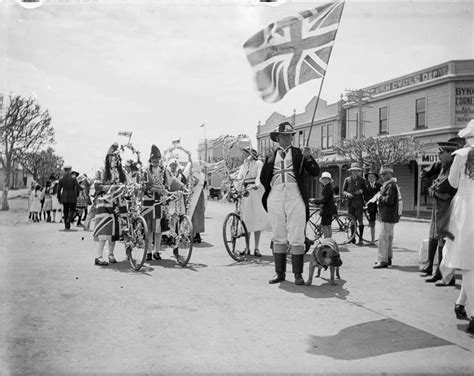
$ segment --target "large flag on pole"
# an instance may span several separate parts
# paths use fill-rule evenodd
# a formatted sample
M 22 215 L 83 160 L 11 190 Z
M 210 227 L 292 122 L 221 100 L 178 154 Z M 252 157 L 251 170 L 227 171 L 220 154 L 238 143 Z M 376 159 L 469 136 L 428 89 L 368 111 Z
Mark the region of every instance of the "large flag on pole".
M 286 18 L 271 24 L 251 37 L 244 45 L 244 50 L 250 64 L 256 73 L 257 85 L 264 101 L 271 103 L 278 101 L 291 89 L 310 80 L 324 77 L 340 20 L 344 4 L 343 2 L 331 2 L 313 9 L 301 12 L 295 16 Z

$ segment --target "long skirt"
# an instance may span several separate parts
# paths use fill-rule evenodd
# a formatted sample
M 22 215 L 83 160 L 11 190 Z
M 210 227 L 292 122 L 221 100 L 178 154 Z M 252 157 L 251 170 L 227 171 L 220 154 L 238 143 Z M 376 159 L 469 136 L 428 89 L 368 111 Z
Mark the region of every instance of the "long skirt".
M 109 201 L 102 198 L 96 198 L 96 204 L 95 227 L 93 233 L 93 239 L 96 241 L 102 241 L 107 240 L 112 241 L 116 241 L 120 239 L 121 231 L 119 220 L 120 217 L 126 215 L 126 208 L 118 202 Z M 115 213 L 115 209 L 117 206 L 119 210 L 119 214 Z
M 192 221 L 193 229 L 194 233 L 201 233 L 205 232 L 205 200 L 204 191 L 202 190 L 201 192 L 195 208 L 192 217 Z
M 262 203 L 262 198 L 264 191 L 262 186 L 257 190 L 249 190 L 249 197 L 243 197 L 241 206 L 242 216 L 247 229 L 250 232 L 271 230 L 271 223 L 268 214 L 265 210 Z

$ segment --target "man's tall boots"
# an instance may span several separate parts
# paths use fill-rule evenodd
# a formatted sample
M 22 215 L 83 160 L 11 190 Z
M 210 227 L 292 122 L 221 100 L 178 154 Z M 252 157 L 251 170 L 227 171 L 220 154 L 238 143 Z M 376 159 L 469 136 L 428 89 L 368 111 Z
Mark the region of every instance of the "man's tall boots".
M 440 266 L 442 259 L 442 250 L 443 246 L 439 246 L 438 249 L 438 265 L 436 271 L 432 276 L 432 277 L 425 279 L 425 282 L 432 283 L 442 279 L 442 275 L 440 270 Z M 441 243 L 444 244 L 444 242 Z
M 438 244 L 438 240 L 435 238 L 431 238 L 429 239 L 428 248 L 428 260 L 426 264 L 420 271 L 420 272 L 426 274 L 421 277 L 425 277 L 432 274 L 432 270 Z
M 359 240 L 358 245 L 363 245 L 363 239 L 364 225 L 360 225 L 358 226 L 359 230 Z
M 274 279 L 269 280 L 269 284 L 273 284 L 285 281 L 286 273 L 286 253 L 274 253 L 274 257 L 275 269 L 276 275 L 272 278 Z
M 292 255 L 292 267 L 294 275 L 296 285 L 303 285 L 306 283 L 305 282 L 302 276 L 304 263 L 304 255 Z

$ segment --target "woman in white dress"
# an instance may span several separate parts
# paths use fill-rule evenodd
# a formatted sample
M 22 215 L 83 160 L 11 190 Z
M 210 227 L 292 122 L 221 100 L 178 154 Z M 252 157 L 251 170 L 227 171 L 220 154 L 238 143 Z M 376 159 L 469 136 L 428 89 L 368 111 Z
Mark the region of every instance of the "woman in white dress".
M 260 174 L 263 162 L 258 159 L 258 155 L 256 150 L 248 147 L 242 148 L 243 156 L 245 159 L 238 173 L 236 181 L 236 187 L 239 191 L 245 188 L 249 191 L 248 197 L 242 197 L 241 208 L 241 212 L 242 218 L 246 226 L 248 232 L 254 234 L 254 256 L 261 257 L 262 255 L 259 249 L 259 244 L 261 231 L 270 230 L 270 221 L 268 215 L 263 206 L 262 201 L 262 197 L 264 193 L 264 189 L 260 182 Z M 245 253 L 250 254 L 250 250 L 248 248 Z
M 449 232 L 447 241 L 443 250 L 443 262 L 444 266 L 454 269 L 461 269 L 462 273 L 462 284 L 460 293 L 455 305 L 455 313 L 458 318 L 467 318 L 467 313 L 464 307 L 465 302 L 469 303 L 470 321 L 467 331 L 474 334 L 474 273 L 473 269 L 474 265 L 473 259 L 474 253 L 474 229 L 473 225 L 474 219 L 474 120 L 471 120 L 466 127 L 457 134 L 466 139 L 466 146 L 454 152 L 454 160 L 449 175 L 448 180 L 451 186 L 458 189 L 457 193 L 452 201 L 450 219 L 448 228 Z

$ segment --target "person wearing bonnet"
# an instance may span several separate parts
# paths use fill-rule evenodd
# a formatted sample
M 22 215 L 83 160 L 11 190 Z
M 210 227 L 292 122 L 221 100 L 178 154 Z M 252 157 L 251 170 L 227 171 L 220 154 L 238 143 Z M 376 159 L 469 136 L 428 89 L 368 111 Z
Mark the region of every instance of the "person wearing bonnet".
M 460 293 L 453 309 L 458 319 L 467 319 L 470 312 L 469 324 L 466 330 L 470 333 L 474 333 L 474 251 L 474 232 L 473 228 L 474 216 L 474 120 L 471 120 L 464 129 L 459 132 L 457 136 L 465 138 L 466 146 L 453 152 L 454 159 L 448 177 L 449 186 L 458 190 L 451 203 L 446 243 L 443 249 L 443 260 L 441 266 L 441 273 L 448 274 L 453 269 L 460 269 L 462 273 L 462 281 Z M 466 301 L 469 306 L 467 311 L 465 307 Z
M 103 173 L 98 175 L 101 179 L 94 182 L 95 192 L 95 205 L 96 209 L 95 224 L 93 235 L 94 241 L 98 242 L 97 253 L 94 264 L 102 266 L 117 262 L 114 255 L 115 244 L 120 238 L 120 232 L 119 217 L 126 217 L 126 206 L 124 200 L 120 197 L 120 193 L 126 180 L 125 174 L 122 168 L 120 156 L 117 143 L 113 143 L 106 154 Z M 108 261 L 103 259 L 103 252 L 106 242 L 108 242 Z M 115 212 L 118 207 L 118 214 Z
M 267 213 L 263 207 L 262 202 L 264 191 L 259 179 L 263 163 L 258 158 L 258 152 L 250 147 L 243 147 L 241 149 L 244 160 L 238 172 L 236 180 L 236 187 L 239 192 L 244 189 L 248 189 L 248 196 L 242 197 L 241 206 L 242 218 L 249 233 L 254 233 L 254 251 L 253 253 L 255 257 L 261 257 L 262 255 L 259 249 L 261 231 L 270 230 L 270 220 Z M 241 253 L 249 255 L 251 249 L 246 249 Z

